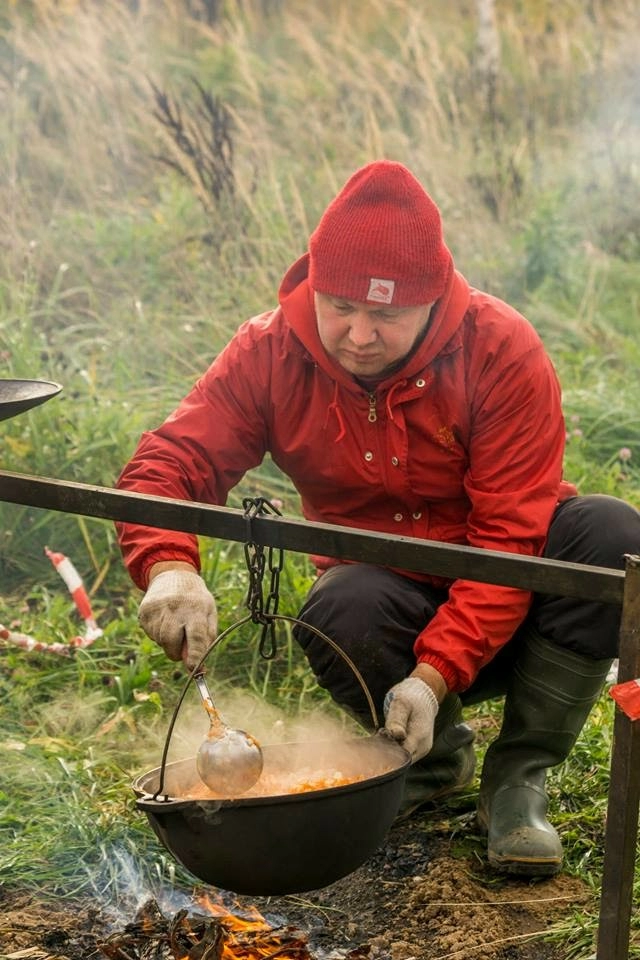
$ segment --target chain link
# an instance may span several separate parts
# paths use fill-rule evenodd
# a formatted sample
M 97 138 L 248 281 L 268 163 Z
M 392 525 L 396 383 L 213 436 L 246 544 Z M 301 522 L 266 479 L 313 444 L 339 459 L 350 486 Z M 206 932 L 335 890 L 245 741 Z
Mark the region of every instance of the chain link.
M 246 601 L 253 623 L 263 625 L 259 643 L 259 654 L 266 660 L 274 659 L 277 653 L 275 626 L 274 616 L 278 613 L 280 576 L 284 562 L 283 549 L 269 547 L 266 557 L 264 546 L 256 542 L 253 536 L 252 521 L 256 516 L 264 516 L 270 513 L 280 516 L 280 511 L 269 501 L 262 497 L 243 499 L 244 516 L 246 523 L 247 535 L 244 547 L 245 560 L 249 576 L 249 583 Z M 270 575 L 269 590 L 265 599 L 264 590 L 264 578 L 267 568 Z

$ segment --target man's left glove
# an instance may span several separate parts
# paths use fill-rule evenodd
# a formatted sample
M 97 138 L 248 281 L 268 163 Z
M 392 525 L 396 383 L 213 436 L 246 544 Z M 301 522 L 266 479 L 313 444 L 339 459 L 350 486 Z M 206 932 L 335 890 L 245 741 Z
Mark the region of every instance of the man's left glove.
M 214 599 L 201 577 L 195 570 L 169 569 L 157 574 L 150 584 L 139 608 L 139 622 L 149 637 L 161 646 L 169 659 L 176 661 L 183 660 L 190 671 L 195 667 L 217 635 L 217 613 Z
M 392 687 L 384 697 L 385 730 L 408 751 L 414 763 L 429 753 L 433 744 L 435 719 L 440 707 L 436 696 L 427 683 L 417 677 L 409 677 Z

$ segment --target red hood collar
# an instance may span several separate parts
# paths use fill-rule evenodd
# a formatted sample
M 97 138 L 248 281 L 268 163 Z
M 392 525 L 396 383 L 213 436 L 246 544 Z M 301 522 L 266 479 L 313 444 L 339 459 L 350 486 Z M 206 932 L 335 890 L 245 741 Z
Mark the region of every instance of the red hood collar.
M 305 253 L 291 266 L 283 278 L 279 292 L 279 301 L 285 317 L 291 328 L 313 358 L 331 377 L 353 387 L 355 383 L 350 374 L 328 356 L 319 339 L 313 299 L 313 292 L 308 283 L 308 272 L 309 254 Z M 451 265 L 444 293 L 436 305 L 426 337 L 420 347 L 405 366 L 394 372 L 387 383 L 414 376 L 441 352 L 459 327 L 470 300 L 469 286 L 464 278 Z

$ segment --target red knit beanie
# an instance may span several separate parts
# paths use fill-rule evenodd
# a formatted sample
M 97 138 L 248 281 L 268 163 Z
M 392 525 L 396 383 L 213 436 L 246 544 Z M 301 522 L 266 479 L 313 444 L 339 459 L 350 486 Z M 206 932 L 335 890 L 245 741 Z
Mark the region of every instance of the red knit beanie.
M 436 301 L 443 294 L 452 258 L 443 240 L 441 218 L 438 208 L 412 173 L 400 163 L 382 160 L 370 163 L 353 174 L 341 191 L 328 206 L 310 240 L 309 284 L 318 292 L 361 302 L 376 302 L 398 306 L 416 306 Z

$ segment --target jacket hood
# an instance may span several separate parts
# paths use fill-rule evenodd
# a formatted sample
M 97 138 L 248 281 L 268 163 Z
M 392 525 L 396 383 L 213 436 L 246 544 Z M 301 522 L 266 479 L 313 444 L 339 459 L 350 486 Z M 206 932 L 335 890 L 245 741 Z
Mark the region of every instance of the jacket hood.
M 287 323 L 316 363 L 333 379 L 352 389 L 360 389 L 349 372 L 345 370 L 327 354 L 319 338 L 314 305 L 314 294 L 308 281 L 309 254 L 305 253 L 291 266 L 283 278 L 279 292 L 279 302 Z M 447 278 L 445 291 L 432 310 L 428 331 L 423 341 L 407 362 L 381 383 L 380 387 L 414 376 L 443 351 L 452 340 L 451 349 L 455 347 L 456 335 L 470 301 L 470 289 L 465 279 L 451 265 Z

